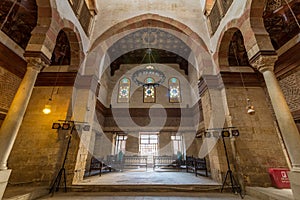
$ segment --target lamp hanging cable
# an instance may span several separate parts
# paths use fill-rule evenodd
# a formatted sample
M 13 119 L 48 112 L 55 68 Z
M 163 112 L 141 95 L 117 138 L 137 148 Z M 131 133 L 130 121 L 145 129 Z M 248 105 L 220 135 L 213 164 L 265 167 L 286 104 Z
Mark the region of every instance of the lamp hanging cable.
M 51 106 L 50 104 L 52 101 L 53 96 L 54 92 L 56 86 L 58 81 L 59 75 L 61 68 L 61 66 L 65 57 L 65 56 L 67 49 L 68 46 L 66 45 L 64 45 L 61 47 L 63 52 L 61 59 L 60 57 L 59 67 L 56 75 L 54 84 L 51 91 L 50 96 L 47 103 L 44 108 L 43 111 L 44 114 L 49 114 L 51 111 Z M 57 88 L 57 92 L 58 94 L 58 90 Z
M 241 80 L 243 88 L 244 88 L 245 92 L 247 107 L 246 105 L 247 113 L 251 115 L 255 113 L 254 106 L 251 105 L 251 102 L 248 96 L 247 88 L 245 86 L 244 80 L 241 70 L 238 68 L 240 75 Z M 239 62 L 237 54 L 237 51 L 238 45 L 236 40 L 233 44 L 233 40 L 231 43 L 231 48 L 233 48 L 233 50 L 235 58 L 236 61 L 238 66 L 240 66 L 240 62 Z

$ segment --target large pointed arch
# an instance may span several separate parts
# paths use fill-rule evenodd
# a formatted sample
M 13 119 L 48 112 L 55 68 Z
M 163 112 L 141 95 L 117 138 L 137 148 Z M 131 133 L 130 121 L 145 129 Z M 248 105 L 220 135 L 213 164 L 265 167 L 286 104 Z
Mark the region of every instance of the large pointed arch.
M 141 28 L 146 26 L 151 27 L 155 27 L 168 29 L 180 32 L 186 35 L 195 42 L 206 50 L 207 50 L 206 44 L 205 43 L 199 35 L 186 25 L 182 23 L 171 18 L 162 16 L 157 14 L 144 14 L 139 16 L 138 16 L 128 19 L 116 24 L 107 30 L 93 42 L 91 49 L 92 50 L 93 49 L 101 43 L 106 40 L 112 36 L 122 32 L 129 31 L 135 29 Z

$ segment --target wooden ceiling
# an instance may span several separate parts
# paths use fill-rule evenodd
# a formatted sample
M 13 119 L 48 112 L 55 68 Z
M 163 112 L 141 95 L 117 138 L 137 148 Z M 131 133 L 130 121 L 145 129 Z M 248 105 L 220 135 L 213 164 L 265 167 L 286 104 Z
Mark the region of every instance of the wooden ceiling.
M 115 72 L 115 71 L 119 69 L 121 64 L 137 64 L 154 63 L 169 64 L 167 63 L 178 64 L 180 68 L 180 69 L 184 70 L 185 74 L 188 75 L 188 61 L 180 56 L 174 53 L 165 50 L 159 49 L 151 49 L 151 54 L 150 59 L 146 52 L 150 49 L 139 49 L 127 53 L 121 56 L 114 61 L 110 64 L 111 72 L 111 76 L 113 76 Z

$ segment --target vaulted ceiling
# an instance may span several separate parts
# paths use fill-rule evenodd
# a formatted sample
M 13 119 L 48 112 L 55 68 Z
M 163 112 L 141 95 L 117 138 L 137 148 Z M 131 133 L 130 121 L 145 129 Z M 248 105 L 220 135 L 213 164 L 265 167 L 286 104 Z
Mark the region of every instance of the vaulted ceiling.
M 115 70 L 119 69 L 121 64 L 129 64 L 154 63 L 175 63 L 179 64 L 180 68 L 184 70 L 186 75 L 188 72 L 188 60 L 191 50 L 181 39 L 174 35 L 164 30 L 155 28 L 143 28 L 131 33 L 117 41 L 113 46 L 108 49 L 108 54 L 113 61 L 110 66 L 111 68 L 111 75 L 114 75 Z M 151 55 L 150 58 L 147 54 L 147 49 L 151 49 Z

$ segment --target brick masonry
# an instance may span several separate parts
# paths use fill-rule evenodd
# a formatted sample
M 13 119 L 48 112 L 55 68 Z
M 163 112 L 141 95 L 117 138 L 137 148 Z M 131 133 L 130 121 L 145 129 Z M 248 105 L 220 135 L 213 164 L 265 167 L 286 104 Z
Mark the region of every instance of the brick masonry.
M 21 82 L 21 78 L 6 70 L 0 66 L 0 112 L 6 114 L 16 93 L 19 86 Z
M 289 107 L 291 111 L 292 112 L 300 110 L 300 69 L 298 66 L 298 71 L 290 75 L 285 77 L 279 81 L 279 83 L 282 89 L 284 95 L 287 101 Z

